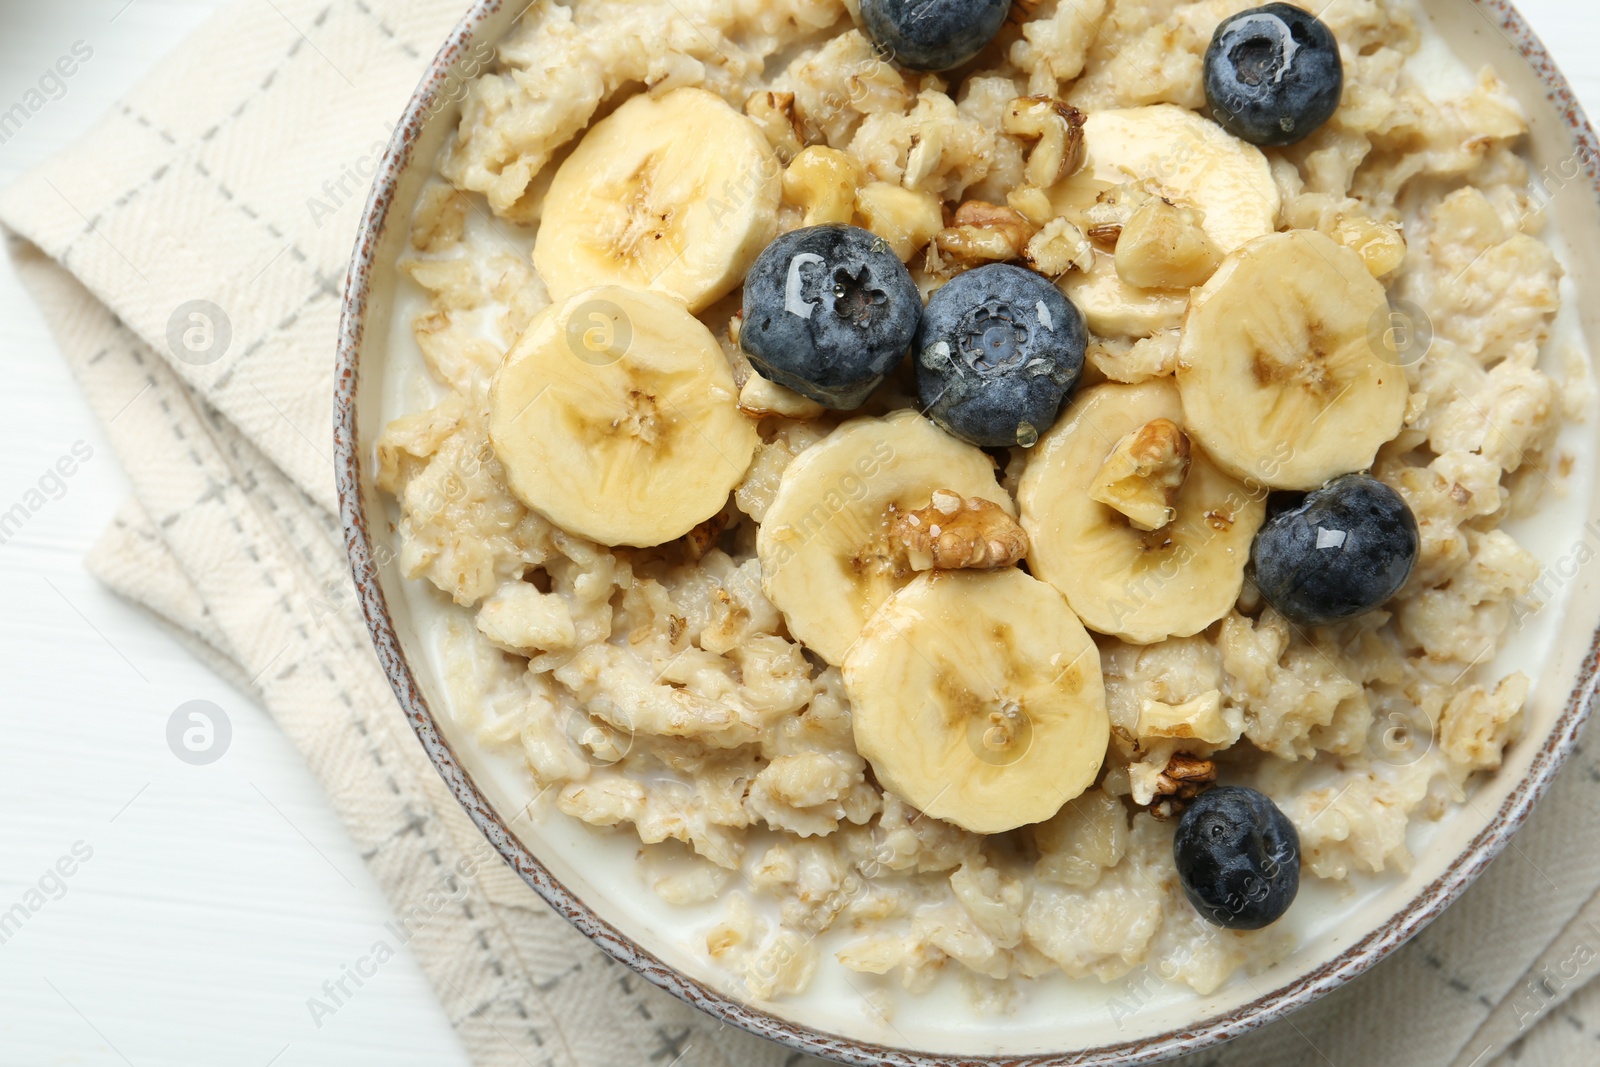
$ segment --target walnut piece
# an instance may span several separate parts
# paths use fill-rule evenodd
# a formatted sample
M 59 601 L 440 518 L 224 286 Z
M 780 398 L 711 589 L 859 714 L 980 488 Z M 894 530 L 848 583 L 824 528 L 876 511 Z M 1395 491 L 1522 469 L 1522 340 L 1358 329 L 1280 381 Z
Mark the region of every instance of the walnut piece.
M 1175 519 L 1177 501 L 1191 465 L 1191 446 L 1187 435 L 1170 419 L 1158 418 L 1127 434 L 1115 444 L 1098 472 L 1089 492 L 1090 498 L 1121 512 L 1133 528 L 1146 532 L 1162 529 Z
M 1083 211 L 1082 227 L 1087 236 L 1106 252 L 1114 251 L 1123 229 L 1137 208 L 1152 199 L 1152 194 L 1137 182 L 1112 187 L 1098 194 L 1096 201 Z
M 1031 185 L 1047 188 L 1076 172 L 1083 164 L 1085 156 L 1084 125 L 1087 118 L 1081 111 L 1057 99 L 1046 96 L 1016 98 L 1008 106 L 1001 122 L 1004 133 L 1035 142 L 1026 164 L 1026 175 Z
M 1088 364 L 1111 381 L 1136 384 L 1158 377 L 1171 376 L 1175 371 L 1180 333 L 1178 329 L 1161 330 L 1149 337 L 1137 339 L 1123 337 L 1092 339 L 1087 349 Z
M 1182 207 L 1162 198 L 1152 197 L 1141 204 L 1128 216 L 1119 232 L 1115 250 L 1115 265 L 1122 280 L 1132 286 L 1143 288 L 1188 288 L 1204 284 L 1221 264 L 1222 256 L 1202 227 L 1203 215 L 1192 208 Z
M 685 557 L 692 562 L 697 562 L 716 545 L 719 539 L 729 526 L 732 518 L 730 511 L 725 507 L 721 512 L 698 525 L 683 537 Z
M 805 147 L 795 107 L 795 93 L 763 91 L 753 94 L 745 101 L 744 112 L 761 130 L 780 161 L 787 166 Z
M 1033 185 L 1021 185 L 1007 193 L 1007 205 L 1021 214 L 1032 224 L 1039 227 L 1044 227 L 1058 216 L 1049 194 L 1045 190 Z
M 1156 818 L 1163 821 L 1181 814 L 1188 803 L 1215 784 L 1218 775 L 1213 761 L 1178 752 L 1170 758 L 1165 769 L 1156 778 L 1156 792 L 1149 809 Z
M 1094 254 L 1092 244 L 1077 226 L 1064 217 L 1057 217 L 1049 222 L 1030 242 L 1024 253 L 1030 266 L 1040 273 L 1053 278 L 1063 275 L 1074 269 L 1086 272 L 1093 268 Z
M 782 183 L 784 200 L 805 209 L 804 225 L 847 224 L 854 218 L 857 188 L 862 178 L 862 167 L 854 158 L 842 151 L 824 146 L 811 146 L 796 155 L 783 174 Z
M 913 570 L 994 569 L 1013 565 L 1028 555 L 1029 545 L 1027 534 L 998 504 L 982 498 L 964 498 L 950 490 L 937 490 L 928 507 L 908 512 L 891 511 L 889 535 L 890 543 L 903 551 Z
M 961 205 L 953 217 L 952 224 L 937 235 L 934 243 L 937 250 L 958 263 L 968 267 L 990 262 L 1007 262 L 1022 258 L 1037 229 L 1021 213 L 1011 208 L 972 199 Z

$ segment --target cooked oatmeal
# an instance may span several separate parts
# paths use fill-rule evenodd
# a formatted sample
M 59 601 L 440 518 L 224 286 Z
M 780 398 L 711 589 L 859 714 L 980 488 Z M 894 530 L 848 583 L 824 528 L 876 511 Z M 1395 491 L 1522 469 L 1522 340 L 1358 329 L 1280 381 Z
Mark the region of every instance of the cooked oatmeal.
M 1208 925 L 1186 900 L 1172 863 L 1173 812 L 1212 780 L 1251 784 L 1272 796 L 1298 829 L 1305 875 L 1328 880 L 1409 868 L 1408 824 L 1441 817 L 1518 737 L 1530 679 L 1483 671 L 1529 599 L 1541 567 L 1500 525 L 1537 508 L 1554 478 L 1562 419 L 1581 416 L 1588 363 L 1574 351 L 1556 379 L 1539 361 L 1559 304 L 1560 263 L 1539 235 L 1543 219 L 1518 147 L 1527 123 L 1491 70 L 1466 95 L 1439 101 L 1406 63 L 1422 40 L 1415 16 L 1396 0 L 1336 3 L 1320 14 L 1341 42 L 1346 81 L 1340 110 L 1305 142 L 1261 151 L 1230 139 L 1158 144 L 1142 181 L 1100 182 L 1083 203 L 1063 205 L 1062 182 L 1097 167 L 1131 109 L 1178 129 L 1206 105 L 1201 61 L 1216 25 L 1252 0 L 1091 0 L 1018 3 L 1003 34 L 958 81 L 903 71 L 879 56 L 842 0 L 539 0 L 499 47 L 497 67 L 473 83 L 459 129 L 416 213 L 403 269 L 429 296 L 412 329 L 443 399 L 391 423 L 378 443 L 378 484 L 400 502 L 400 567 L 456 604 L 445 647 L 448 677 L 480 745 L 521 751 L 533 780 L 567 817 L 638 836 L 641 874 L 671 903 L 725 902 L 725 918 L 704 931 L 704 949 L 761 1000 L 801 993 L 820 967 L 886 975 L 914 992 L 956 969 L 992 995 L 996 980 L 1060 973 L 1112 981 L 1143 965 L 1203 993 L 1284 958 L 1295 946 L 1286 927 L 1234 932 Z M 538 232 L 557 169 L 586 131 L 630 97 L 704 88 L 748 116 L 783 170 L 771 235 L 822 222 L 855 222 L 881 237 L 908 265 L 924 297 L 976 264 L 1017 260 L 1053 277 L 1089 320 L 1088 366 L 1078 396 L 1104 382 L 1172 396 L 1189 289 L 1133 287 L 1141 265 L 1105 243 L 1139 225 L 1185 234 L 1196 286 L 1243 240 L 1274 231 L 1313 231 L 1356 254 L 1396 305 L 1432 330 L 1426 353 L 1393 361 L 1408 387 L 1401 426 L 1371 466 L 1416 514 L 1421 546 L 1408 584 L 1384 609 L 1335 626 L 1294 626 L 1246 584 L 1223 615 L 1184 637 L 1092 624 L 1111 729 L 1104 768 L 1048 821 L 985 835 L 923 813 L 885 786 L 858 749 L 840 656 L 801 644 L 768 593 L 757 537 L 791 464 L 849 419 L 755 376 L 740 346 L 737 286 L 679 294 L 717 338 L 727 365 L 727 397 L 757 429 L 720 512 L 657 548 L 610 547 L 561 529 L 522 502 L 491 439 L 491 378 L 555 288 L 516 244 Z M 1017 499 L 1036 453 L 1015 447 L 988 473 L 951 470 L 942 497 L 895 516 L 892 532 L 913 570 L 1012 564 L 1029 553 Z M 1261 158 L 1229 212 L 1191 211 L 1173 189 L 1204 189 L 1212 150 Z M 1125 474 L 1142 461 L 1195 485 L 1186 436 L 1162 426 L 1152 440 L 1129 439 Z M 817 514 L 823 526 L 845 514 L 892 462 L 869 452 Z M 880 417 L 916 403 L 904 368 L 873 393 L 863 413 Z M 1158 528 L 1178 501 L 1174 491 L 1114 505 Z M 713 188 L 713 211 L 744 212 L 760 191 Z M 822 959 L 817 934 L 848 930 L 847 947 Z M 958 538 L 929 535 L 943 501 Z M 1122 500 L 1107 473 L 1095 499 Z M 1144 601 L 1176 597 L 1159 579 Z

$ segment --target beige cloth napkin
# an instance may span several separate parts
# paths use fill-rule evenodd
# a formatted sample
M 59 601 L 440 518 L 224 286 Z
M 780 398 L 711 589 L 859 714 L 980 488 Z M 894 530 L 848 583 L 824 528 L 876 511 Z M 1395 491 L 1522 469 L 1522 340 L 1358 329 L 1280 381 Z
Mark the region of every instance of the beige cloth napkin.
M 816 1062 L 715 1023 L 614 964 L 543 905 L 495 856 L 443 787 L 402 718 L 367 642 L 335 524 L 330 432 L 333 354 L 342 281 L 373 158 L 435 49 L 462 11 L 464 0 L 239 0 L 178 49 L 83 142 L 0 195 L 17 269 L 36 297 L 133 484 L 133 494 L 88 560 L 102 581 L 176 626 L 217 670 L 257 693 L 316 773 L 398 914 L 415 920 L 410 948 L 430 978 L 475 1063 L 561 1067 L 793 1067 Z M 1600 986 L 1583 987 L 1600 965 L 1599 764 L 1581 753 L 1514 844 L 1458 906 L 1376 971 L 1293 1017 L 1188 1061 L 1196 1064 L 1487 1065 L 1516 1040 L 1533 1063 L 1590 1063 L 1600 1022 Z M 210 303 L 212 361 L 179 342 L 196 300 Z

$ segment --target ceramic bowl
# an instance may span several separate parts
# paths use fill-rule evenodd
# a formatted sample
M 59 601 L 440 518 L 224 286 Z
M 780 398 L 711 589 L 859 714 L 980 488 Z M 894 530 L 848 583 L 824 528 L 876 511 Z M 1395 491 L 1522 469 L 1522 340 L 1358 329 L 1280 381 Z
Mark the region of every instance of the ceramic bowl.
M 874 1021 L 822 967 L 814 990 L 790 1002 L 753 1004 L 690 943 L 699 916 L 672 912 L 626 870 L 635 846 L 555 814 L 517 820 L 511 813 L 526 812 L 518 768 L 487 761 L 457 729 L 427 636 L 437 621 L 427 598 L 396 573 L 392 505 L 373 488 L 372 441 L 397 410 L 400 379 L 418 372 L 405 331 L 392 328 L 407 296 L 395 266 L 421 185 L 457 117 L 464 84 L 523 9 L 522 3 L 480 0 L 445 43 L 409 105 L 383 162 L 362 222 L 345 290 L 336 407 L 337 475 L 349 555 L 375 649 L 409 721 L 441 776 L 489 841 L 537 893 L 605 951 L 661 987 L 718 1018 L 801 1051 L 851 1064 L 920 1067 L 1143 1064 L 1204 1048 L 1286 1015 L 1360 975 L 1438 916 L 1483 871 L 1525 819 L 1570 751 L 1594 700 L 1600 589 L 1591 568 L 1576 568 L 1580 545 L 1600 546 L 1594 459 L 1595 420 L 1569 429 L 1563 443 L 1580 461 L 1566 493 L 1516 534 L 1545 562 L 1548 605 L 1519 632 L 1497 664 L 1536 677 L 1525 737 L 1510 748 L 1505 765 L 1441 822 L 1412 830 L 1416 867 L 1407 875 L 1367 881 L 1348 899 L 1312 891 L 1292 913 L 1301 947 L 1279 966 L 1204 997 L 1176 987 L 1157 988 L 1132 1016 L 1106 1010 L 1118 987 L 1068 982 L 1003 1024 L 977 1016 L 955 994 L 937 994 L 897 1012 L 893 1026 Z M 1576 299 L 1600 277 L 1600 223 L 1595 136 L 1565 79 L 1515 8 L 1499 0 L 1428 0 L 1422 6 L 1445 42 L 1471 69 L 1492 62 L 1532 118 L 1528 153 L 1569 273 L 1562 330 L 1579 333 L 1600 353 L 1600 301 Z

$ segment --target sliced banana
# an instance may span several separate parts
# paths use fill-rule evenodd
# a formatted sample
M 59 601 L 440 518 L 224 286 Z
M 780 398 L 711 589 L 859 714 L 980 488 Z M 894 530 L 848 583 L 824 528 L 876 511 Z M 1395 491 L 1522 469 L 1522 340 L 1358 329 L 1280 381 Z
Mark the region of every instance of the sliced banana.
M 1116 245 L 1118 228 L 1103 226 L 1108 197 L 1151 194 L 1198 213 L 1201 228 L 1216 252 L 1226 254 L 1249 240 L 1274 232 L 1281 200 L 1266 159 L 1257 148 L 1232 137 L 1215 124 L 1175 104 L 1090 112 L 1085 127 L 1086 160 L 1082 170 L 1047 190 L 1052 209 L 1080 226 L 1089 236 Z M 1167 288 L 1141 288 L 1129 281 L 1155 282 L 1161 279 L 1156 271 L 1133 271 L 1121 276 L 1109 257 L 1097 257 L 1094 269 L 1064 277 L 1061 288 L 1084 312 L 1090 331 L 1098 336 L 1144 338 L 1179 325 L 1190 293 L 1180 285 L 1210 271 L 1205 249 L 1180 257 L 1199 264 L 1173 274 Z M 1131 243 L 1127 257 L 1119 246 L 1117 260 L 1139 262 Z M 1135 204 L 1120 213 L 1126 217 Z
M 1096 181 L 1116 185 L 1141 180 L 1149 191 L 1204 213 L 1202 228 L 1224 255 L 1250 240 L 1274 232 L 1281 201 L 1266 158 L 1258 148 L 1233 137 L 1215 123 L 1175 104 L 1160 104 L 1141 107 L 1090 112 L 1084 130 L 1087 155 L 1083 172 Z
M 890 540 L 894 516 L 929 507 L 936 491 L 947 490 L 964 498 L 989 499 L 1014 517 L 1015 506 L 996 480 L 994 464 L 984 452 L 950 437 L 914 411 L 903 410 L 883 418 L 853 419 L 801 454 L 787 468 L 758 532 L 757 545 L 767 597 L 784 613 L 791 634 L 831 664 L 839 665 L 875 609 L 917 574 L 903 551 Z
M 604 286 L 574 295 L 536 315 L 496 372 L 490 391 L 490 439 L 517 498 L 567 531 L 606 545 L 653 546 L 682 536 L 721 510 L 749 467 L 759 439 L 754 421 L 739 411 L 738 390 L 722 350 L 708 329 L 671 296 Z
M 1312 230 L 1294 230 L 1257 239 L 1234 252 L 1193 298 L 1179 346 L 1176 378 L 1191 429 L 1212 459 L 1225 470 L 1249 482 L 1277 488 L 1310 490 L 1335 476 L 1370 467 L 1379 448 L 1400 433 L 1408 400 L 1408 387 L 1401 367 L 1379 357 L 1380 347 L 1369 340 L 1372 324 L 1387 305 L 1386 293 L 1355 252 Z
M 1098 337 L 1148 338 L 1167 330 L 1175 330 L 1181 326 L 1188 306 L 1189 290 L 1143 289 L 1127 284 L 1119 275 L 1115 259 L 1109 255 L 1096 255 L 1089 271 L 1075 271 L 1058 280 L 1058 287 L 1084 314 L 1088 329 Z
M 1136 385 L 1102 384 L 1080 394 L 1063 419 L 1035 446 L 1018 487 L 1021 521 L 1033 544 L 1028 560 L 1032 574 L 1058 588 L 1088 628 L 1138 644 L 1197 633 L 1227 614 L 1239 597 L 1252 541 L 1264 518 L 1266 498 L 1219 470 L 1193 441 L 1189 442 L 1186 469 L 1162 419 L 1184 432 L 1186 412 L 1171 379 L 1157 379 Z M 1172 521 L 1151 532 L 1138 527 L 1149 524 L 1151 500 L 1125 490 L 1130 459 L 1148 468 L 1152 494 L 1173 508 Z M 1173 456 L 1155 456 L 1136 445 L 1166 441 Z M 1175 495 L 1167 493 L 1174 477 L 1181 483 Z M 1114 507 L 1095 497 L 1115 499 Z
M 870 762 L 881 784 L 927 814 L 977 833 L 997 833 L 1044 821 L 1094 783 L 1106 754 L 1110 731 L 1098 649 L 1060 593 L 1015 568 L 995 571 L 932 572 L 894 594 L 871 618 L 843 664 L 857 749 Z
M 698 312 L 732 290 L 775 234 L 782 187 L 782 167 L 760 128 L 712 93 L 696 88 L 678 88 L 661 96 L 637 95 L 591 129 L 556 173 L 548 192 L 533 256 L 536 267 L 556 301 L 593 286 L 612 285 L 663 292 Z

